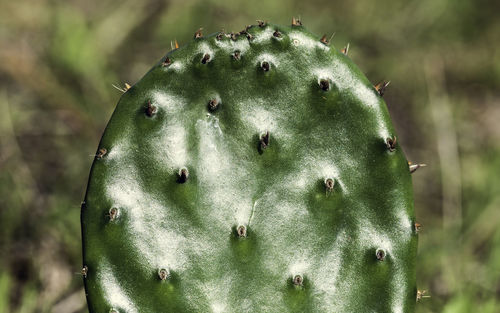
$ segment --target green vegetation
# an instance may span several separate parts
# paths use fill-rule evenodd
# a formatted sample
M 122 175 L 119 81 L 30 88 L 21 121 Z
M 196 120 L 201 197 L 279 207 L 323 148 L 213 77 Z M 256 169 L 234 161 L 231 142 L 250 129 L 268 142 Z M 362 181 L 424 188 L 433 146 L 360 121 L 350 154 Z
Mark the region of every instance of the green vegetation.
M 170 47 L 175 38 L 181 45 L 191 40 L 195 30 L 202 26 L 207 33 L 219 31 L 223 26 L 229 33 L 260 19 L 288 25 L 292 15 L 300 14 L 306 27 L 314 33 L 335 34 L 331 43 L 340 48 L 350 43 L 349 56 L 373 83 L 384 80 L 392 80 L 384 97 L 404 152 L 410 161 L 429 165 L 412 175 L 417 221 L 423 225 L 420 231 L 417 261 L 417 287 L 432 296 L 417 303 L 417 311 L 442 313 L 495 312 L 500 305 L 500 231 L 498 227 L 500 196 L 500 110 L 498 104 L 500 100 L 500 21 L 497 17 L 500 4 L 492 1 L 434 0 L 412 1 L 264 1 L 260 2 L 222 1 L 143 2 L 127 0 L 116 2 L 90 1 L 20 1 L 0 2 L 0 312 L 86 312 L 81 273 L 80 203 L 83 199 L 86 181 L 99 139 L 121 93 L 111 85 L 134 84 Z

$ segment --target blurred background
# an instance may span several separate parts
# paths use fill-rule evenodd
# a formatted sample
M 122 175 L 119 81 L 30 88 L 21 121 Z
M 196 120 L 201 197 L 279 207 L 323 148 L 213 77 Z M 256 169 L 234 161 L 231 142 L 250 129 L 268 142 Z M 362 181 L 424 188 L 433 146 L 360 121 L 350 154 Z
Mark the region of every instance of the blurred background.
M 222 30 L 237 31 L 261 18 L 277 24 L 289 24 L 292 16 L 300 17 L 306 27 L 319 36 L 335 34 L 331 43 L 339 50 L 350 42 L 349 54 L 371 81 L 392 80 L 385 97 L 408 160 L 429 165 L 413 174 L 417 220 L 422 224 L 418 257 L 418 287 L 432 296 L 419 302 L 417 312 L 459 313 L 464 312 L 500 312 L 500 62 L 500 2 L 483 0 L 390 0 L 326 1 L 314 0 L 270 1 L 174 0 L 168 1 L 36 0 L 0 1 L 0 313 L 54 312 L 58 313 L 87 312 L 81 274 L 80 203 L 83 199 L 90 168 L 101 134 L 121 94 L 113 85 L 133 84 L 170 49 L 171 41 L 177 39 L 181 45 L 191 39 L 195 30 L 202 26 L 206 34 Z

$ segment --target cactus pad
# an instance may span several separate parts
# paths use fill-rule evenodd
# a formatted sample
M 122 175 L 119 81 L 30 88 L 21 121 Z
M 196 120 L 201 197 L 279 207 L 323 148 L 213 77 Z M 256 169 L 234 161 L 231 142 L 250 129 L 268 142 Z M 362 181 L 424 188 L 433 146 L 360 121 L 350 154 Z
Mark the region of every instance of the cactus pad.
M 92 168 L 82 212 L 84 279 L 90 312 L 395 312 L 414 312 L 416 294 L 415 261 L 417 244 L 410 169 L 398 141 L 382 95 L 387 84 L 373 86 L 346 54 L 348 49 L 338 51 L 325 40 L 310 33 L 295 19 L 291 28 L 261 22 L 238 33 L 205 35 L 198 31 L 191 42 L 170 52 L 122 96 L 102 137 Z

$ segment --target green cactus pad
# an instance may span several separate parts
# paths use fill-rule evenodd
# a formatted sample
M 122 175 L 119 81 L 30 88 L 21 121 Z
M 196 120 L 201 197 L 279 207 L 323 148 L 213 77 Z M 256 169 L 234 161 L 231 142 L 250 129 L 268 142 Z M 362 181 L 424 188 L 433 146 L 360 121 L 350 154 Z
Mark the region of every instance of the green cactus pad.
M 103 135 L 92 168 L 82 212 L 84 280 L 90 312 L 395 312 L 413 312 L 417 293 L 415 267 L 417 244 L 410 172 L 408 163 L 400 147 L 382 96 L 384 84 L 375 88 L 345 54 L 328 45 L 326 40 L 310 33 L 296 21 L 290 28 L 261 23 L 236 34 L 219 33 L 204 37 L 199 31 L 191 42 L 170 52 L 122 96 Z

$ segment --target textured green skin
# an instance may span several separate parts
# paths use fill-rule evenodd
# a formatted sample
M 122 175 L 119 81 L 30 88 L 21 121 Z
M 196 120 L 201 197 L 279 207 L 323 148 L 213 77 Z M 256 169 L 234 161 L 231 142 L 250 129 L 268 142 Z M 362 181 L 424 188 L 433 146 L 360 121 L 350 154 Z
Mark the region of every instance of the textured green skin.
M 122 96 L 98 146 L 107 149 L 107 154 L 94 160 L 82 213 L 84 265 L 88 267 L 85 284 L 90 312 L 109 312 L 111 308 L 125 312 L 414 312 L 416 291 L 415 259 L 417 247 L 411 179 L 407 161 L 399 145 L 391 153 L 384 142 L 395 134 L 385 103 L 372 85 L 347 56 L 324 44 L 300 26 L 284 27 L 269 24 L 248 29 L 254 37 L 251 41 L 242 35 L 235 40 L 224 37 L 219 42 L 214 35 L 195 40 L 167 54 L 173 63 L 166 68 L 159 63 Z M 259 135 L 270 131 L 270 146 L 259 152 Z M 177 173 L 181 167 L 189 168 L 189 180 L 183 184 L 177 183 Z M 207 102 L 216 96 L 222 101 L 215 113 L 207 110 Z M 333 82 L 329 91 L 320 90 L 317 80 L 327 78 Z M 238 238 L 235 229 L 239 225 L 247 226 L 247 238 Z M 157 108 L 157 113 L 149 118 L 145 113 L 148 101 Z M 334 191 L 326 192 L 324 178 L 334 178 Z M 157 275 L 160 268 L 168 269 L 170 276 L 162 282 Z M 295 286 L 291 280 L 296 274 L 304 276 L 303 286 Z M 384 261 L 377 260 L 375 252 L 379 247 L 387 252 Z M 270 71 L 264 73 L 259 65 L 262 60 L 272 63 Z M 111 207 L 118 208 L 118 215 L 111 220 L 107 215 Z M 207 65 L 200 62 L 205 52 L 212 54 Z M 230 57 L 235 49 L 241 50 L 241 60 Z M 281 30 L 281 40 L 272 36 L 273 30 Z

